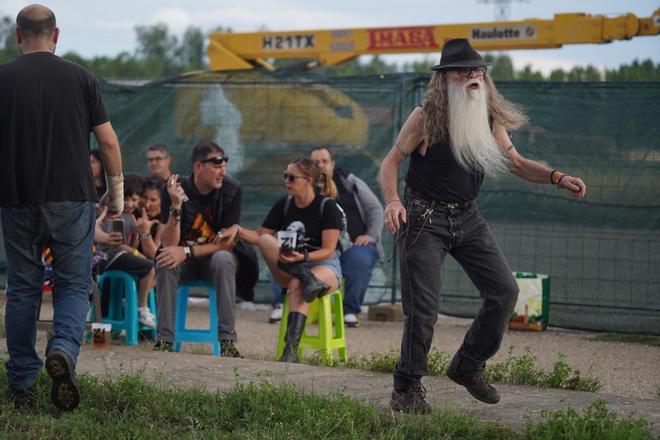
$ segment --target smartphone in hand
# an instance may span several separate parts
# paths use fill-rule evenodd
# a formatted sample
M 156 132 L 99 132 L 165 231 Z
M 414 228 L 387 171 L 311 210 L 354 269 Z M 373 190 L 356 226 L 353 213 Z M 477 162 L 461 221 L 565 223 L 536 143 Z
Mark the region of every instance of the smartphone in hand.
M 122 243 L 126 244 L 127 240 L 127 235 L 126 226 L 124 220 L 125 219 L 120 218 L 118 219 L 114 219 L 112 222 L 112 232 L 119 233 L 121 234 L 122 238 Z

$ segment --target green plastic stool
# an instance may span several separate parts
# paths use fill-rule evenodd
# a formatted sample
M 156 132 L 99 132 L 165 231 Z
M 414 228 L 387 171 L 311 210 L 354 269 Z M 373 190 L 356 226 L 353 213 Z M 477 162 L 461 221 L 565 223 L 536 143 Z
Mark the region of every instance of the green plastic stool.
M 339 360 L 346 361 L 347 357 L 343 309 L 342 292 L 338 289 L 315 300 L 310 305 L 307 321 L 301 339 L 298 350 L 298 358 L 302 357 L 304 349 L 314 349 L 319 351 L 321 358 L 328 362 L 333 360 L 333 351 L 337 349 Z M 277 360 L 281 357 L 285 344 L 285 337 L 288 320 L 288 294 L 284 299 L 282 319 L 280 325 L 279 336 L 275 354 Z M 309 324 L 318 320 L 318 335 L 308 335 Z M 333 313 L 335 319 L 333 332 Z

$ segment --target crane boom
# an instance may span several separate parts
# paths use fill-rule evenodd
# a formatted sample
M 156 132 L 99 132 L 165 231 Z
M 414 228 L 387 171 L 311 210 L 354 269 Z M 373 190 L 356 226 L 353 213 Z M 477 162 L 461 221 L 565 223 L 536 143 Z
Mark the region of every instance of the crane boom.
M 555 14 L 553 19 L 528 19 L 516 21 L 393 27 L 261 32 L 243 33 L 226 33 L 218 32 L 210 34 L 207 51 L 212 70 L 232 70 L 249 69 L 260 66 L 274 71 L 267 59 L 282 58 L 316 59 L 318 65 L 336 65 L 363 55 L 439 52 L 446 40 L 453 38 L 468 38 L 477 50 L 502 50 L 556 48 L 569 44 L 600 44 L 618 40 L 626 40 L 641 36 L 657 36 L 660 32 L 660 7 L 649 18 L 639 18 L 631 13 L 615 17 L 577 13 Z

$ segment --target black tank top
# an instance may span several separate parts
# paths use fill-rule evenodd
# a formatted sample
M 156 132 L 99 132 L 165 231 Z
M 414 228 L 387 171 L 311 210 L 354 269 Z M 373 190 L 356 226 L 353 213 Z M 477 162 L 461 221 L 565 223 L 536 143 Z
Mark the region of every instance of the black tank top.
M 447 140 L 428 146 L 425 156 L 420 155 L 417 150 L 412 153 L 406 178 L 406 182 L 410 190 L 417 195 L 425 199 L 452 203 L 473 201 L 477 196 L 484 177 L 482 172 L 466 171 L 456 160 Z

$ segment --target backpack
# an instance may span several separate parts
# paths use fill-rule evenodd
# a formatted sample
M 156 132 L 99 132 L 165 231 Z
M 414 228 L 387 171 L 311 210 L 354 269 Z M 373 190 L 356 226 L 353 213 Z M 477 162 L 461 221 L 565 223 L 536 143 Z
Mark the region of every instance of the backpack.
M 339 204 L 335 202 L 337 207 L 341 214 L 342 218 L 340 232 L 340 236 L 337 245 L 337 249 L 341 254 L 347 250 L 352 246 L 352 242 L 349 235 L 347 231 L 347 221 L 346 214 Z M 286 217 L 289 207 L 294 196 L 288 195 L 284 206 L 283 213 L 284 217 Z M 320 214 L 322 220 L 324 208 L 327 201 L 332 199 L 328 197 L 324 197 L 321 203 L 320 208 Z

